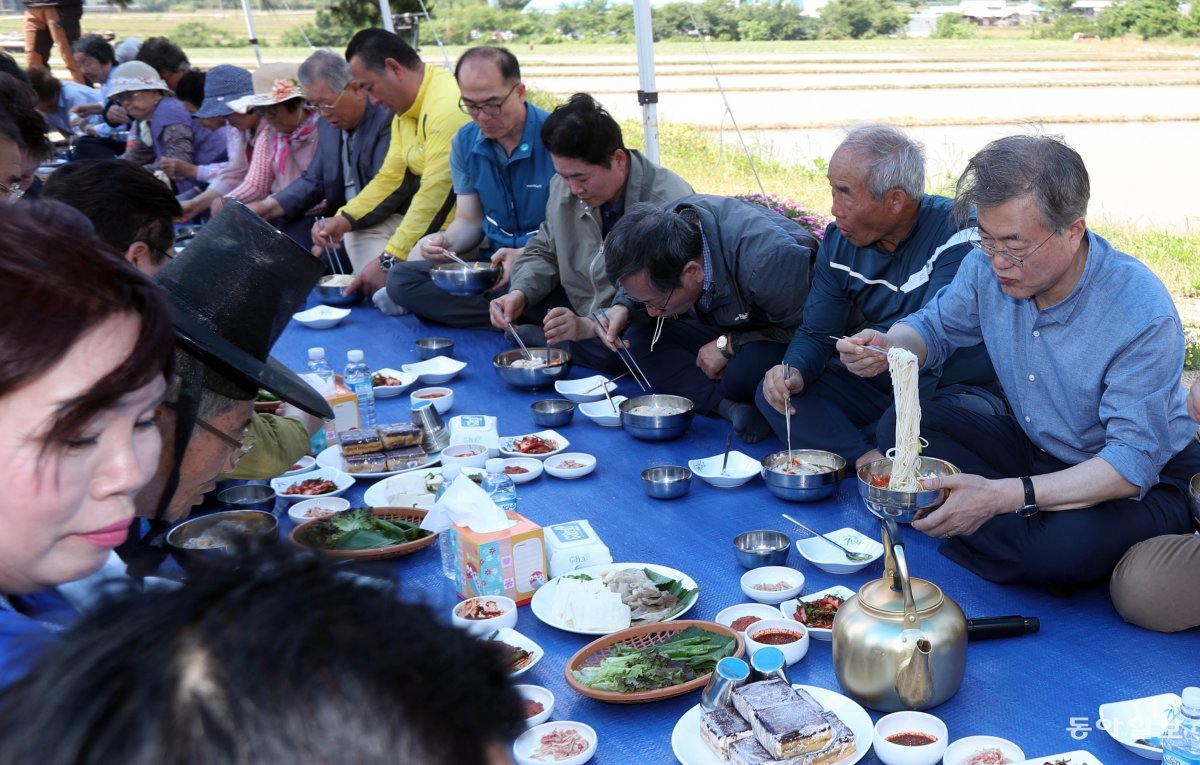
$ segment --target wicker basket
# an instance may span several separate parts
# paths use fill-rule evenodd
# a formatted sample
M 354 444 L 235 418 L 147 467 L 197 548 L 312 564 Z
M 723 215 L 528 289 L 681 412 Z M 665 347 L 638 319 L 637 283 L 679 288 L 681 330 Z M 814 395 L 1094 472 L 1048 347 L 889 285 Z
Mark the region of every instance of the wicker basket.
M 299 541 L 299 536 L 317 518 L 293 528 L 288 540 L 295 546 L 332 558 L 354 560 L 377 560 L 407 555 L 429 546 L 437 539 L 437 532 L 415 541 L 390 546 L 364 550 L 337 550 L 310 546 Z M 377 517 L 388 521 L 400 520 L 415 524 L 419 524 L 427 514 L 427 510 L 418 508 L 398 507 L 376 507 L 372 513 Z
M 685 694 L 703 688 L 708 682 L 711 672 L 678 685 L 651 691 L 624 693 L 594 689 L 582 684 L 575 679 L 572 672 L 588 666 L 594 666 L 610 655 L 614 646 L 623 643 L 636 648 L 646 648 L 663 642 L 691 627 L 697 627 L 709 632 L 735 638 L 736 644 L 733 656 L 738 657 L 743 655 L 745 646 L 741 635 L 728 627 L 714 622 L 698 620 L 679 620 L 670 622 L 647 624 L 630 628 L 608 635 L 590 643 L 573 655 L 564 668 L 565 679 L 569 686 L 583 695 L 604 702 L 623 704 L 631 704 L 653 702 Z

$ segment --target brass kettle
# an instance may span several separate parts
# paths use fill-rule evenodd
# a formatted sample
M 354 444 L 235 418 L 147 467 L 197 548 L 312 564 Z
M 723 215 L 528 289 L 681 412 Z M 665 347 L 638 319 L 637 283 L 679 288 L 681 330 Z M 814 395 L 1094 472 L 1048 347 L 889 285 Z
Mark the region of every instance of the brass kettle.
M 937 706 L 955 694 L 960 686 L 965 672 L 967 624 L 962 610 L 933 583 L 909 576 L 904 547 L 895 519 L 880 519 L 886 558 L 883 578 L 866 583 L 838 609 L 832 628 L 832 654 L 836 678 L 846 694 L 864 706 L 879 711 L 920 710 Z

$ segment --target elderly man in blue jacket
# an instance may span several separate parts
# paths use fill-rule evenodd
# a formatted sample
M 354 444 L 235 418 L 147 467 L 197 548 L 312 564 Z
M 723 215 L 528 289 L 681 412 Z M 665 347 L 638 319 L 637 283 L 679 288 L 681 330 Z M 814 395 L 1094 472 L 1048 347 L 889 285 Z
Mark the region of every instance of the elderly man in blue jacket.
M 541 139 L 541 129 L 548 113 L 526 101 L 518 60 L 508 49 L 481 45 L 466 51 L 460 58 L 454 72 L 462 94 L 460 106 L 473 120 L 461 128 L 453 139 L 450 162 L 456 201 L 455 218 L 446 230 L 427 235 L 416 242 L 406 262 L 398 263 L 389 271 L 387 289 L 392 301 L 422 318 L 451 326 L 489 328 L 488 296 L 451 296 L 430 282 L 430 266 L 450 260 L 447 251 L 469 258 L 474 254 L 504 268 L 500 279 L 490 294 L 502 293 L 508 284 L 511 266 L 545 219 L 551 178 L 555 172 L 550 156 Z
M 656 391 L 688 397 L 699 412 L 717 414 L 733 422 L 735 432 L 748 444 L 767 436 L 770 428 L 753 404 L 756 387 L 766 371 L 778 362 L 801 319 L 818 241 L 799 224 L 763 207 L 728 197 L 695 195 L 673 201 L 664 207 L 637 204 L 614 226 L 604 243 L 606 276 L 619 288 L 612 307 L 600 316 L 606 344 L 614 348 L 630 319 L 643 312 L 657 323 L 639 322 L 631 328 L 627 344 Z
M 366 94 L 351 85 L 350 67 L 342 56 L 327 50 L 317 50 L 299 67 L 298 76 L 309 102 L 322 118 L 318 125 L 319 142 L 316 156 L 302 176 L 274 195 L 248 205 L 254 212 L 267 219 L 298 216 L 325 198 L 327 210 L 337 210 L 369 183 L 381 165 L 390 145 L 391 112 L 382 105 L 371 103 Z M 402 220 L 408 197 L 403 204 L 369 226 L 346 235 L 345 246 L 355 272 L 378 256 Z

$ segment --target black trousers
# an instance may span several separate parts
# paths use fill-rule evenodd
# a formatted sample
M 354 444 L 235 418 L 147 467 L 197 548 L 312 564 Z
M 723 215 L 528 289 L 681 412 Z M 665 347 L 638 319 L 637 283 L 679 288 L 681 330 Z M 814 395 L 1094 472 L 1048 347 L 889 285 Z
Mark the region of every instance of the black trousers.
M 1188 487 L 1191 477 L 1200 471 L 1200 445 L 1193 441 L 1165 465 L 1158 482 L 1142 499 L 1115 499 L 1084 509 L 1037 513 L 1028 519 L 1009 513 L 991 518 L 973 534 L 950 539 L 938 548 L 943 555 L 988 580 L 1007 583 L 1050 584 L 1088 583 L 1108 577 L 1123 554 L 1136 543 L 1159 535 L 1188 533 L 1191 528 Z M 922 455 L 948 460 L 964 472 L 992 479 L 1044 474 L 1071 467 L 1034 446 L 1012 416 L 985 415 L 942 403 L 923 404 L 921 434 L 929 443 Z M 882 451 L 894 447 L 895 414 L 893 409 L 880 420 L 877 438 Z

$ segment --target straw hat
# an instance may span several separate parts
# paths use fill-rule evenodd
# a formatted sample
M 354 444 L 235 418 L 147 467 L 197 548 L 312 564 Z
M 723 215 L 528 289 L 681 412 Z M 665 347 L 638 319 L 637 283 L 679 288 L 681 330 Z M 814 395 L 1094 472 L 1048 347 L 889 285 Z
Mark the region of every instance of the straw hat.
M 159 90 L 170 96 L 174 95 L 166 83 L 151 65 L 138 61 L 131 61 L 120 65 L 111 71 L 109 82 L 109 97 L 114 97 L 122 93 L 149 90 Z
M 293 63 L 266 63 L 252 74 L 253 94 L 230 102 L 229 107 L 243 114 L 252 108 L 272 105 L 296 98 L 305 98 L 305 93 L 298 80 L 298 66 Z
M 204 87 L 204 100 L 194 116 L 198 118 L 211 118 L 224 117 L 233 113 L 232 102 L 253 94 L 252 74 L 247 70 L 239 67 L 227 65 L 219 65 L 206 72 Z

